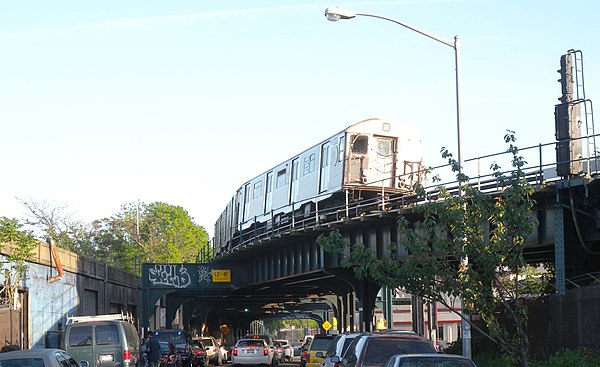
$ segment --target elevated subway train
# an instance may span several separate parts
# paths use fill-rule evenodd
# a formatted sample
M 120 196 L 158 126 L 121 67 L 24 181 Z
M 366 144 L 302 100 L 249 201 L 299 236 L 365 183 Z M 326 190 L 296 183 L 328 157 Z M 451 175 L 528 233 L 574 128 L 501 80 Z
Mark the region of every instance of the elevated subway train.
M 316 216 L 316 210 L 347 204 L 352 201 L 374 198 L 383 193 L 411 193 L 415 183 L 422 183 L 424 179 L 420 138 L 415 130 L 399 122 L 374 118 L 358 122 L 248 181 L 238 189 L 216 222 L 213 243 L 214 255 L 230 251 L 256 234 L 293 223 L 295 218 Z

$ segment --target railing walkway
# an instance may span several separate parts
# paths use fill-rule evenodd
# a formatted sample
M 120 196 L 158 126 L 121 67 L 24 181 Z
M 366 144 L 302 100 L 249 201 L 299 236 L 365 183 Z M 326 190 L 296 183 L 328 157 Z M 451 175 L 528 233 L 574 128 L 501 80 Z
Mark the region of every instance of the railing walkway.
M 409 195 L 388 191 L 383 186 L 381 192 L 374 198 L 357 201 L 348 200 L 351 190 L 340 193 L 347 196 L 344 204 L 320 209 L 317 200 L 314 211 L 297 213 L 298 203 L 292 204 L 289 216 L 277 221 L 273 213 L 284 208 L 273 209 L 270 215 L 252 219 L 242 224 L 242 228 L 251 228 L 232 237 L 231 245 L 227 248 L 216 248 L 214 242 L 212 250 L 199 256 L 202 262 L 210 261 L 284 236 L 308 231 L 327 230 L 336 226 L 363 220 L 369 217 L 387 217 L 394 218 L 401 211 L 422 203 L 424 199 L 414 194 Z M 538 191 L 550 189 L 554 190 L 553 185 L 564 180 L 556 175 L 556 159 L 555 148 L 558 142 L 553 142 L 519 149 L 518 153 L 527 163 L 522 169 L 525 179 Z M 486 166 L 498 165 L 512 168 L 508 170 L 500 170 L 499 174 L 506 175 L 513 171 L 512 164 L 513 155 L 507 151 L 465 160 L 463 171 L 469 178 L 466 183 L 482 192 L 492 195 L 500 193 L 504 190 L 492 169 L 481 169 Z M 445 188 L 451 195 L 457 195 L 459 190 L 456 175 L 451 168 L 450 164 L 427 168 L 426 172 L 412 173 L 412 175 L 426 173 L 428 179 L 424 188 L 431 198 L 437 197 L 441 186 Z M 599 173 L 597 169 L 600 156 L 593 155 L 582 159 L 584 170 L 577 178 L 594 179 Z M 582 139 L 595 139 L 595 136 L 579 138 Z M 232 233 L 238 228 L 230 228 Z

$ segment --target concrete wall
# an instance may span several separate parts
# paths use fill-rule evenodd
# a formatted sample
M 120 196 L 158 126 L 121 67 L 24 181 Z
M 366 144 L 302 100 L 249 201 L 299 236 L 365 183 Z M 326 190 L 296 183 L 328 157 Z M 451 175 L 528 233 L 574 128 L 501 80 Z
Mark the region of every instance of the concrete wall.
M 58 249 L 60 259 L 64 272 L 64 276 L 53 282 L 48 281 L 58 273 L 49 245 L 40 241 L 34 252 L 33 260 L 29 263 L 27 277 L 21 284 L 20 291 L 25 298 L 22 310 L 22 317 L 24 334 L 22 338 L 24 348 L 36 348 L 45 346 L 45 340 L 47 332 L 60 335 L 65 325 L 67 316 L 79 316 L 84 315 L 84 295 L 90 291 L 97 292 L 97 314 L 118 313 L 122 311 L 131 312 L 134 318 L 138 317 L 140 286 L 139 279 L 130 274 L 81 257 L 74 253 L 62 249 Z M 7 267 L 5 254 L 10 252 L 10 246 L 2 246 L 0 258 L 3 262 L 2 267 Z M 4 273 L 0 271 L 0 284 L 4 282 Z M 4 341 L 0 341 L 0 347 L 4 346 Z M 0 325 L 0 332 L 6 326 Z

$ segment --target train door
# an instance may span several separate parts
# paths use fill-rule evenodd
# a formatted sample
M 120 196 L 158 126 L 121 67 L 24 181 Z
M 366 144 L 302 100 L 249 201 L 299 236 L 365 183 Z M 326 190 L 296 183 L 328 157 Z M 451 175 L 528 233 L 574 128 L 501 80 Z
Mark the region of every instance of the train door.
M 246 184 L 244 188 L 243 207 L 243 213 L 242 222 L 244 222 L 248 220 L 249 219 L 250 207 L 249 203 L 251 195 L 251 190 L 249 182 L 248 184 Z
M 376 149 L 372 156 L 373 161 L 370 163 L 371 171 L 371 175 L 369 178 L 371 182 L 376 182 L 377 187 L 383 185 L 387 187 L 394 187 L 395 167 L 395 138 L 385 137 L 375 137 Z
M 272 207 L 272 195 L 273 177 L 273 173 L 272 171 L 267 173 L 266 182 L 266 190 L 264 206 L 264 213 L 266 213 L 270 211 Z
M 289 204 L 291 204 L 297 201 L 298 191 L 299 169 L 299 159 L 298 157 L 293 159 L 291 164 L 290 187 Z
M 364 167 L 368 167 L 368 157 L 369 137 L 366 135 L 355 134 L 350 136 L 348 157 L 346 173 L 346 182 L 350 183 L 352 182 L 367 183 L 367 172 L 364 171 Z
M 330 142 L 327 142 L 321 145 L 321 154 L 320 156 L 321 162 L 320 166 L 319 193 L 327 191 L 329 186 L 330 170 Z

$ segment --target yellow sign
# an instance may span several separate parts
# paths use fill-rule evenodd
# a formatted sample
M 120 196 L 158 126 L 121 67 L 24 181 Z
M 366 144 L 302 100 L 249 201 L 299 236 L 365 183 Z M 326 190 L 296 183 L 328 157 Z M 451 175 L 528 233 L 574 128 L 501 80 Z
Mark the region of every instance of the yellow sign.
M 220 282 L 231 282 L 231 270 L 227 269 L 213 269 L 212 272 L 212 281 L 213 283 Z
M 384 319 L 378 319 L 376 323 L 376 330 L 386 330 L 387 328 L 387 321 Z
M 322 326 L 325 331 L 328 331 L 332 326 L 332 325 L 329 321 L 325 320 L 327 321 L 323 322 Z
M 230 328 L 225 324 L 224 324 L 220 326 L 220 329 L 223 334 L 228 334 L 230 332 Z

